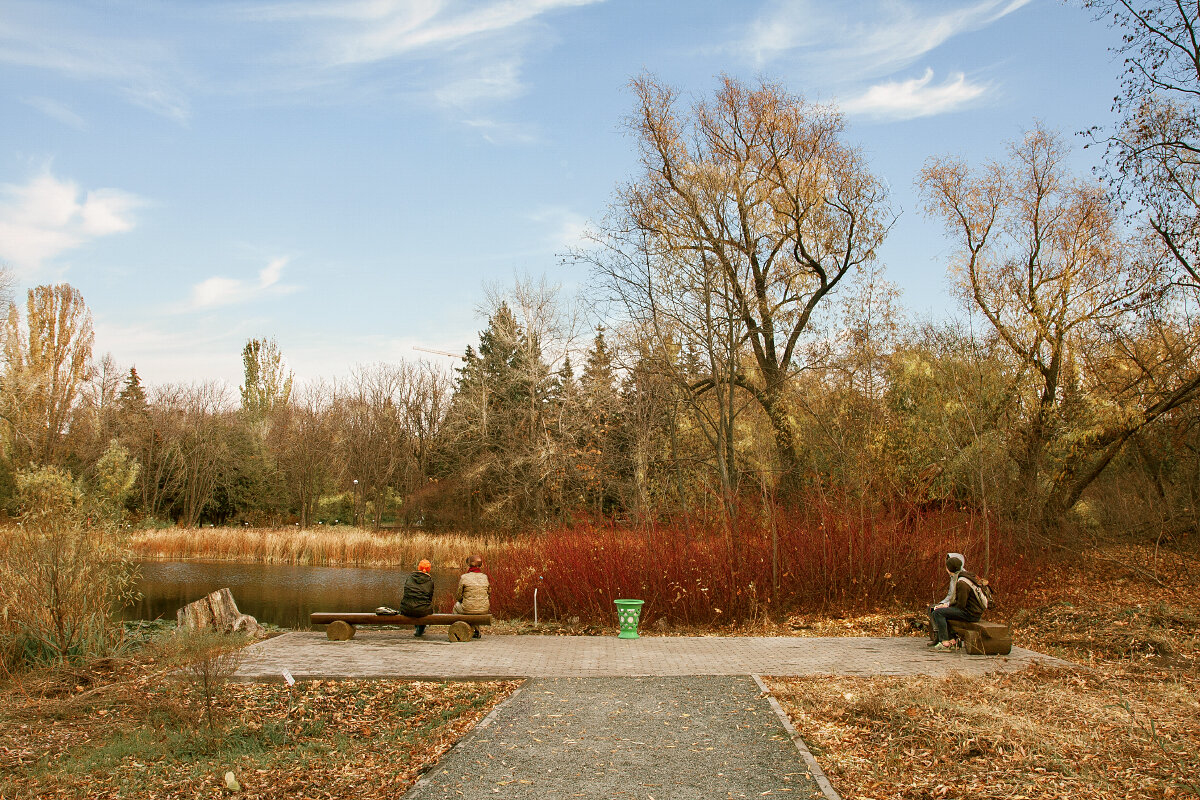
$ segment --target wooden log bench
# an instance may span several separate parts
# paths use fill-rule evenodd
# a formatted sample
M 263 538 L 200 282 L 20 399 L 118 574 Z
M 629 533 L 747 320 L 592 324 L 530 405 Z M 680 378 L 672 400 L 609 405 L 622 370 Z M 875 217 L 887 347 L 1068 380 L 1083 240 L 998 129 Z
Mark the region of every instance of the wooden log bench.
M 438 625 L 449 625 L 448 638 L 453 642 L 461 642 L 472 638 L 479 626 L 490 625 L 492 620 L 491 614 L 435 614 L 414 618 L 398 614 L 392 615 L 378 614 L 370 612 L 312 612 L 309 617 L 312 625 L 326 625 L 327 638 L 334 641 L 345 641 L 354 638 L 356 625 L 386 625 L 406 627 Z
M 973 655 L 1007 655 L 1011 652 L 1012 642 L 1011 628 L 1002 623 L 981 620 L 974 623 L 948 619 L 949 631 L 960 639 L 966 652 Z

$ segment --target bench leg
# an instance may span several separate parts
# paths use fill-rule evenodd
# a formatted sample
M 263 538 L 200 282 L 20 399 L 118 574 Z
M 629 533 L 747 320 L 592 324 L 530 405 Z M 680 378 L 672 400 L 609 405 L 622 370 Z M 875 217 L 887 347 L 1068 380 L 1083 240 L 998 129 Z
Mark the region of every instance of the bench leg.
M 450 624 L 448 632 L 448 637 L 451 642 L 463 642 L 469 640 L 473 634 L 471 625 L 466 622 L 460 620 Z
M 354 638 L 355 632 L 354 626 L 342 620 L 336 620 L 327 626 L 326 630 L 327 638 L 332 641 L 346 641 Z

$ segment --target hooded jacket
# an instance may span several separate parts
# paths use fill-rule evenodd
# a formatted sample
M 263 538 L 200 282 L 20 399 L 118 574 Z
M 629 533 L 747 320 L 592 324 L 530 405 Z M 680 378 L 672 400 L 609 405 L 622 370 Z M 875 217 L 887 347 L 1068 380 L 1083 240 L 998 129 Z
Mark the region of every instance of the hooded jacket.
M 423 617 L 432 613 L 432 602 L 434 587 L 433 577 L 429 574 L 419 571 L 412 571 L 406 580 L 400 607 L 401 614 L 411 617 Z
M 947 558 L 957 558 L 962 566 L 959 571 L 951 574 L 948 593 L 939 603 L 939 605 L 955 605 L 957 583 L 959 574 L 965 569 L 965 557 L 960 553 L 949 553 Z
M 949 553 L 947 559 L 957 558 L 962 565 L 959 570 L 951 575 L 948 594 L 940 603 L 961 609 L 977 617 L 981 616 L 985 609 L 977 594 L 978 577 L 965 569 L 965 557 L 959 553 Z

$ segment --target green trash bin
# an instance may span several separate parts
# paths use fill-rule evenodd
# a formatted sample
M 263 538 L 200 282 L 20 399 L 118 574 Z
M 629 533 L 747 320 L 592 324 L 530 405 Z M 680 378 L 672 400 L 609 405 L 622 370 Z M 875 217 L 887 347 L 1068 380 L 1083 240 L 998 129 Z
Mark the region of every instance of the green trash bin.
M 634 639 L 638 638 L 637 628 L 640 616 L 640 612 L 644 601 L 636 599 L 618 599 L 614 601 L 617 607 L 618 619 L 620 630 L 618 638 L 627 639 Z

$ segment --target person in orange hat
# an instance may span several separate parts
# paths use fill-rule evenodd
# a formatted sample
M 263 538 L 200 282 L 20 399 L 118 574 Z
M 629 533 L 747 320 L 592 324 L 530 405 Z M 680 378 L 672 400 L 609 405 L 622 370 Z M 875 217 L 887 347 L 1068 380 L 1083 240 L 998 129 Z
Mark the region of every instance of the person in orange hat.
M 432 563 L 427 559 L 422 559 L 419 563 L 416 570 L 410 573 L 405 583 L 400 608 L 400 613 L 411 618 L 420 618 L 432 614 L 432 603 L 434 588 L 434 583 L 431 573 Z M 420 637 L 424 635 L 426 625 L 415 625 L 415 636 Z

